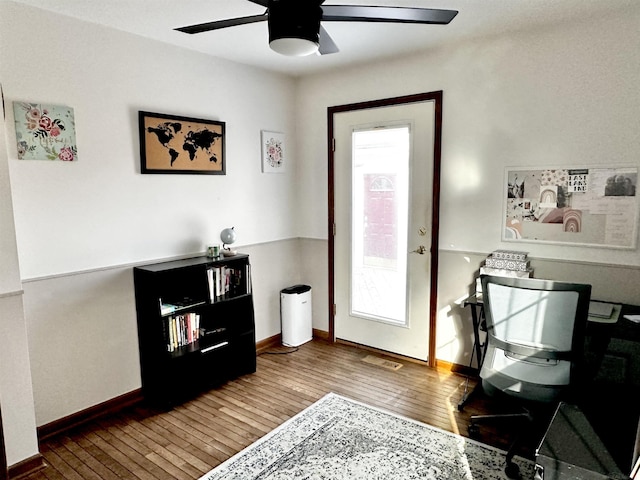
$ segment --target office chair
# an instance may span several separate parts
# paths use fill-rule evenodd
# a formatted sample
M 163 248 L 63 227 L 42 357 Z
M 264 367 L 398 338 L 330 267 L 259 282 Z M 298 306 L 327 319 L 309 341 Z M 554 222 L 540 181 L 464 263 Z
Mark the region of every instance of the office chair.
M 526 420 L 525 430 L 533 427 L 534 417 L 531 412 L 539 409 L 553 411 L 562 398 L 580 385 L 582 372 L 580 371 L 591 290 L 591 285 L 560 282 L 527 278 L 512 278 L 481 275 L 487 335 L 487 348 L 480 374 L 483 391 L 490 396 L 501 396 L 517 402 L 523 409 L 522 413 L 499 415 L 471 416 L 468 433 L 474 437 L 479 431 L 478 423 L 501 419 L 509 421 L 516 419 Z M 505 472 L 509 478 L 519 478 L 519 468 L 512 460 L 518 446 L 518 435 L 507 452 Z

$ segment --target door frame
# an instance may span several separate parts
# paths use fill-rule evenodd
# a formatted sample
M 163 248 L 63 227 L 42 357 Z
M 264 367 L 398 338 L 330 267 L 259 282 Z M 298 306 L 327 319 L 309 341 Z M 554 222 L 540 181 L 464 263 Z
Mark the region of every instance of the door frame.
M 9 477 L 8 472 L 8 468 L 6 454 L 3 426 L 2 422 L 1 411 L 0 412 L 0 480 L 7 480 Z
M 334 266 L 335 246 L 335 194 L 334 185 L 335 167 L 334 116 L 340 113 L 369 109 L 435 101 L 434 120 L 433 171 L 431 249 L 429 323 L 428 366 L 436 367 L 436 341 L 438 270 L 439 234 L 439 211 L 442 137 L 442 109 L 443 91 L 430 92 L 328 107 L 327 111 L 328 121 L 328 237 L 328 284 L 329 340 L 335 343 L 335 270 Z

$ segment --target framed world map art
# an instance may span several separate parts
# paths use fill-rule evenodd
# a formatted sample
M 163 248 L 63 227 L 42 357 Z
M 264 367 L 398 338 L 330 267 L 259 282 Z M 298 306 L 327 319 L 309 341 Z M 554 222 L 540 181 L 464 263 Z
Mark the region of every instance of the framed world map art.
M 139 111 L 140 148 L 141 152 L 141 174 L 208 174 L 225 175 L 226 171 L 225 158 L 225 122 L 200 119 L 149 112 Z

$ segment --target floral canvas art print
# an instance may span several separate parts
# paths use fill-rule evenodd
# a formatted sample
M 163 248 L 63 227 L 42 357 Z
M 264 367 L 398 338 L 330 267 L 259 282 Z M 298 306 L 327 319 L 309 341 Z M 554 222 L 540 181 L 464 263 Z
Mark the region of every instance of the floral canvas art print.
M 262 131 L 262 169 L 263 173 L 281 173 L 285 171 L 285 159 L 284 134 L 275 132 Z
M 74 114 L 73 109 L 67 106 L 47 105 L 23 102 L 13 102 L 17 144 L 18 158 L 25 160 L 44 160 L 77 161 L 77 151 Z

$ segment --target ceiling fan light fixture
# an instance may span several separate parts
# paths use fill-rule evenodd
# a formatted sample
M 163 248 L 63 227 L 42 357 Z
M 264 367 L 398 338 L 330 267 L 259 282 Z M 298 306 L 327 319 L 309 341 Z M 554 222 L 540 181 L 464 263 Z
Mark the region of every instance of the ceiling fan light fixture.
M 269 14 L 268 23 L 270 48 L 280 54 L 290 56 L 305 56 L 318 52 L 320 42 L 319 39 L 320 23 L 322 15 L 322 11 L 318 4 L 305 0 L 274 0 L 269 3 Z
M 269 43 L 272 50 L 285 56 L 306 56 L 314 53 L 325 55 L 339 52 L 339 48 L 321 24 L 322 21 L 365 22 L 379 22 L 447 25 L 459 11 L 413 7 L 389 7 L 370 5 L 324 5 L 325 0 L 248 0 L 255 4 L 266 7 L 266 11 L 261 14 L 202 23 L 174 29 L 185 33 L 193 34 L 253 23 L 267 21 L 269 33 Z
M 270 41 L 270 48 L 277 53 L 288 56 L 306 56 L 317 52 L 320 44 L 304 38 L 297 38 L 285 37 L 283 38 L 276 38 Z

